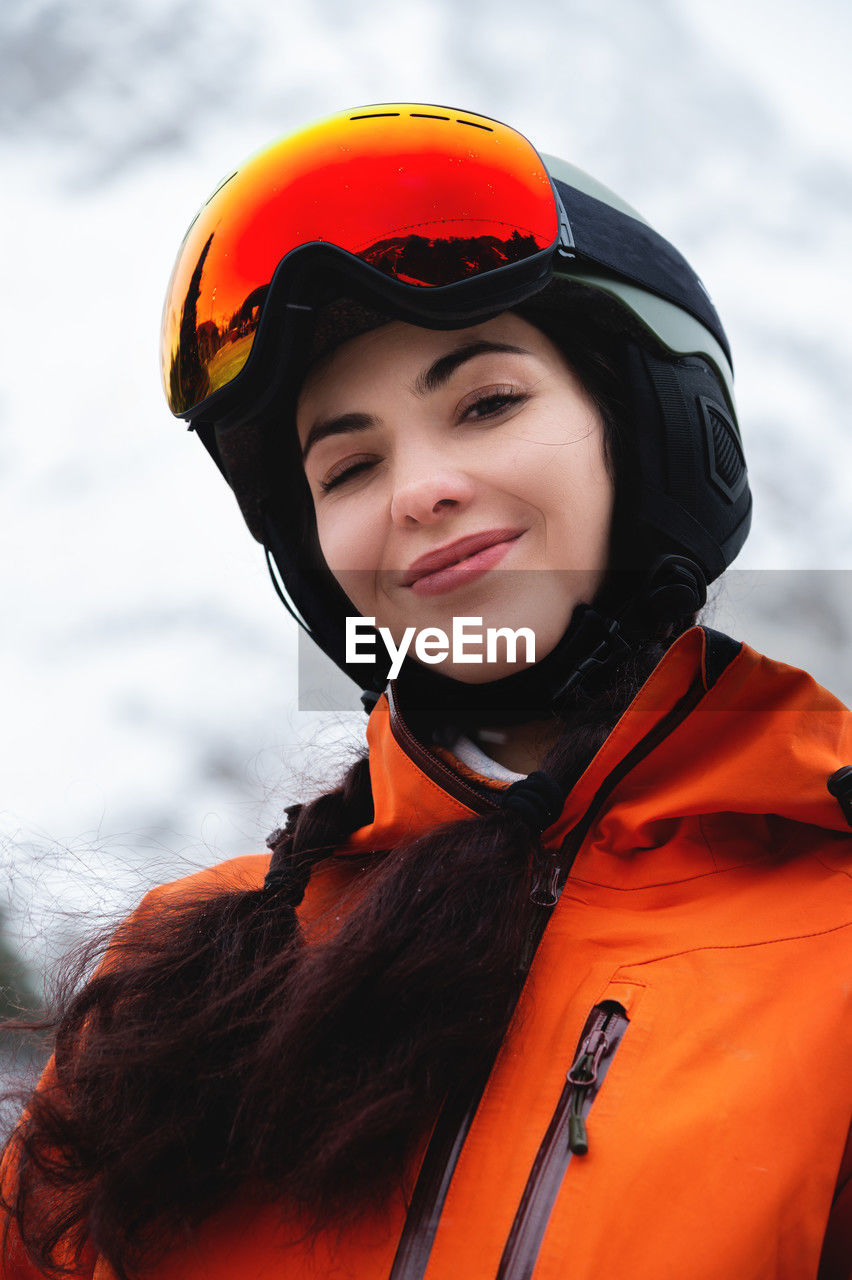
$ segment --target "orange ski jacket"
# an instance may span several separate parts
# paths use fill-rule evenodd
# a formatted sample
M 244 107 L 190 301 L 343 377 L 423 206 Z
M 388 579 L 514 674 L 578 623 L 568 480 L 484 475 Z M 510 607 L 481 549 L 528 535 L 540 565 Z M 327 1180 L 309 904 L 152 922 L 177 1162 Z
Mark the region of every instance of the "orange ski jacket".
M 852 804 L 826 784 L 852 762 L 852 713 L 809 676 L 698 626 L 673 645 L 579 779 L 543 840 L 561 866 L 564 887 L 548 918 L 511 1026 L 481 1096 L 450 1100 L 412 1171 L 413 1192 L 354 1229 L 299 1240 L 299 1223 L 240 1199 L 201 1228 L 196 1244 L 171 1252 L 144 1280 L 598 1280 L 847 1280 L 852 1274 L 852 1017 Z M 376 817 L 315 874 L 302 909 L 306 922 L 323 912 L 358 869 L 358 855 L 494 804 L 494 789 L 412 738 L 390 691 L 373 710 L 367 729 Z M 142 906 L 151 913 L 170 895 L 262 883 L 269 858 L 243 857 L 151 892 Z M 30 1280 L 37 1274 L 11 1244 L 2 1267 L 3 1280 Z M 81 1277 L 114 1280 L 111 1268 L 91 1251 Z

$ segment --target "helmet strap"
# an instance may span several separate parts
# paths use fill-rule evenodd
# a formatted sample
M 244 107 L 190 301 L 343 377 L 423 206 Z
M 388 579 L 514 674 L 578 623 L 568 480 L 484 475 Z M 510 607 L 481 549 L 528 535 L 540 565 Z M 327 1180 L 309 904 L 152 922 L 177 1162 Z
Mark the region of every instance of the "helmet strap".
M 579 603 L 562 638 L 546 657 L 529 667 L 495 681 L 475 685 L 447 677 L 407 658 L 394 685 L 405 713 L 412 724 L 467 723 L 479 726 L 516 724 L 557 715 L 568 693 L 573 697 L 597 694 L 611 679 L 615 669 L 648 640 L 665 630 L 666 625 L 694 615 L 706 601 L 706 584 L 700 568 L 685 556 L 661 555 L 636 591 L 636 575 L 616 575 L 599 591 L 595 604 Z

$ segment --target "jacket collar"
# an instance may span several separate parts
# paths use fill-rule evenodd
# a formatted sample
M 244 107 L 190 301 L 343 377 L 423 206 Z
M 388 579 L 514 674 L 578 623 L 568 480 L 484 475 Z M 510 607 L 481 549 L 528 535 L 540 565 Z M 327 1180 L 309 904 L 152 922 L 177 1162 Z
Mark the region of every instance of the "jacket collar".
M 827 778 L 852 759 L 852 713 L 804 672 L 774 662 L 710 629 L 694 626 L 671 646 L 571 790 L 559 819 L 544 833 L 544 844 L 557 848 L 594 807 L 611 814 L 616 805 L 622 820 L 609 826 L 615 849 L 636 850 L 638 832 L 650 823 L 676 822 L 691 815 L 776 815 L 840 832 L 849 831 L 840 806 L 827 790 Z M 466 781 L 409 731 L 391 694 L 384 693 L 371 713 L 367 731 L 375 820 L 354 832 L 339 853 L 356 854 L 384 850 L 444 823 L 486 812 L 498 802 L 499 794 Z

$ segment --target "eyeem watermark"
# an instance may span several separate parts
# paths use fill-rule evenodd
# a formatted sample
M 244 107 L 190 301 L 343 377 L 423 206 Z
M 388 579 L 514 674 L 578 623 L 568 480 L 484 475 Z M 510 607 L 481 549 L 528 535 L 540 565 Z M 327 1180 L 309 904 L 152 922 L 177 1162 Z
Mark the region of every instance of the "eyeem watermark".
M 451 638 L 439 627 L 428 627 L 418 630 L 412 626 L 406 628 L 398 647 L 388 627 L 375 628 L 375 617 L 349 616 L 345 622 L 346 663 L 372 663 L 376 662 L 375 643 L 377 630 L 391 659 L 389 679 L 398 677 L 403 661 L 413 646 L 414 656 L 424 664 L 436 664 L 450 657 L 454 664 L 492 662 L 498 661 L 498 641 L 505 641 L 505 657 L 511 663 L 517 662 L 518 641 L 522 638 L 525 642 L 524 662 L 535 663 L 535 635 L 531 628 L 521 627 L 516 630 L 506 627 L 482 629 L 483 617 L 454 617 Z

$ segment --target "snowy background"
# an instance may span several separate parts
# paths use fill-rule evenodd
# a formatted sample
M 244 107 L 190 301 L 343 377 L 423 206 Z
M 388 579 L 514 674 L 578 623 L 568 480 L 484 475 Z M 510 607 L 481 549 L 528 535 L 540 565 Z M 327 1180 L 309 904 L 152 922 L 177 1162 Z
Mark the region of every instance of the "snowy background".
M 317 786 L 346 743 L 360 743 L 362 714 L 315 714 L 296 709 L 296 629 L 274 597 L 259 549 L 246 532 L 232 498 L 199 445 L 166 411 L 158 379 L 157 345 L 163 293 L 180 239 L 195 210 L 224 174 L 261 144 L 310 120 L 356 104 L 400 100 L 446 103 L 494 115 L 613 186 L 686 254 L 710 289 L 731 339 L 755 504 L 754 532 L 714 621 L 778 657 L 807 666 L 835 692 L 852 699 L 852 461 L 849 293 L 852 184 L 849 56 L 852 20 L 838 0 L 646 0 L 465 0 L 463 11 L 451 0 L 313 0 L 311 6 L 251 0 L 7 0 L 0 10 L 0 155 L 3 169 L 0 343 L 0 577 L 3 734 L 0 738 L 0 908 L 8 904 L 8 935 L 30 964 L 39 965 L 95 910 L 124 911 L 149 885 L 201 864 L 259 849 L 286 804 Z

